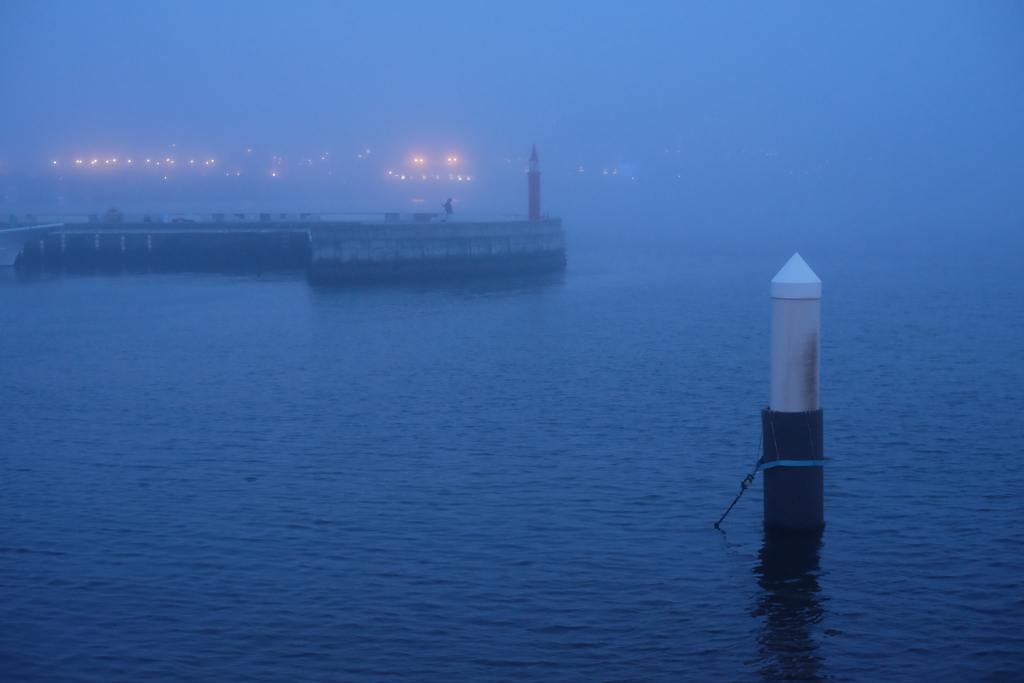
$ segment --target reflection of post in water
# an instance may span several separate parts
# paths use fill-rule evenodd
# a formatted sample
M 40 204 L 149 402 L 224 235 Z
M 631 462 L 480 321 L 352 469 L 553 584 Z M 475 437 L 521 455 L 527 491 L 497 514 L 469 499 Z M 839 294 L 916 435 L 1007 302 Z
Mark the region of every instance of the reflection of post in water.
M 817 680 L 821 678 L 822 657 L 817 653 L 818 645 L 815 639 L 815 632 L 825 613 L 818 580 L 819 554 L 822 543 L 822 531 L 771 530 L 766 532 L 763 546 L 759 553 L 760 564 L 754 569 L 762 592 L 752 612 L 754 617 L 764 619 L 763 627 L 758 637 L 760 646 L 757 661 L 760 673 L 770 680 Z

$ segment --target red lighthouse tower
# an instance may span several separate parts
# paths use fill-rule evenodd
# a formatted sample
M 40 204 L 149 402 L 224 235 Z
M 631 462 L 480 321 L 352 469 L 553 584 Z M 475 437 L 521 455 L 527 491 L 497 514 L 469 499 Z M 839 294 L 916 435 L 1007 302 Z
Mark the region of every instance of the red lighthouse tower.
M 541 217 L 540 204 L 540 180 L 539 161 L 536 150 L 536 146 L 534 144 L 529 162 L 528 181 L 528 216 L 529 220 L 539 220 Z

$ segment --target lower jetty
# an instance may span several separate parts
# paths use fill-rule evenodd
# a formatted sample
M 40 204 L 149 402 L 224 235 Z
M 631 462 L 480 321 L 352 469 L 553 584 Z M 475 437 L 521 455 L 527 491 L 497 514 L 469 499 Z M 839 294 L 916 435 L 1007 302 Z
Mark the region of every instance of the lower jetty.
M 443 218 L 437 214 L 399 213 L 366 214 L 262 213 L 183 214 L 124 214 L 111 210 L 105 214 L 10 216 L 7 228 L 0 228 L 0 265 L 78 270 L 114 270 L 139 271 L 228 269 L 233 270 L 305 269 L 314 281 L 370 281 L 455 275 L 552 271 L 564 269 L 566 263 L 565 238 L 560 219 L 460 215 Z

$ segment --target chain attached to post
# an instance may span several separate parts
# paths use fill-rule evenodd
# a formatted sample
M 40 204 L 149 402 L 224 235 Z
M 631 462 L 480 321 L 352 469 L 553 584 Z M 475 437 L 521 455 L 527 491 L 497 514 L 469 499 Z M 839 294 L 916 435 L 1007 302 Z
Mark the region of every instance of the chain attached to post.
M 753 470 L 747 475 L 741 483 L 741 488 L 739 493 L 720 519 L 714 524 L 714 528 L 721 531 L 720 525 L 742 496 L 747 489 L 753 482 L 760 465 L 761 451 L 761 438 L 763 438 L 763 434 L 759 439 L 758 448 L 758 453 Z

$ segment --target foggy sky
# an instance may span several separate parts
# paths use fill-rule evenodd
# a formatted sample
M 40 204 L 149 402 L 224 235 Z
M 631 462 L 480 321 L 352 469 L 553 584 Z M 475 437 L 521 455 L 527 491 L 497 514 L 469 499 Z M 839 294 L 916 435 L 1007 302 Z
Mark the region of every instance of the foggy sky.
M 741 205 L 789 220 L 816 220 L 879 213 L 966 221 L 982 212 L 986 222 L 1020 226 L 1024 203 L 1024 5 L 1015 2 L 559 3 L 154 1 L 140 2 L 1 0 L 0 10 L 0 178 L 14 179 L 41 171 L 55 158 L 179 147 L 227 157 L 252 148 L 255 153 L 299 158 L 326 150 L 349 157 L 370 148 L 380 163 L 396 163 L 414 153 L 433 155 L 458 152 L 482 179 L 517 179 L 532 142 L 541 151 L 547 205 L 568 214 L 585 201 L 662 202 L 711 214 Z M 625 164 L 642 189 L 605 192 L 588 175 Z M 493 182 L 486 201 L 504 209 Z

